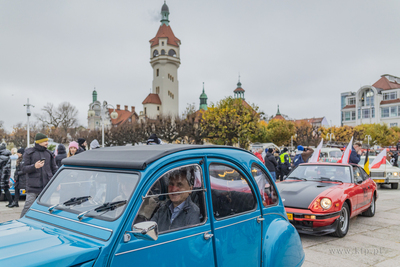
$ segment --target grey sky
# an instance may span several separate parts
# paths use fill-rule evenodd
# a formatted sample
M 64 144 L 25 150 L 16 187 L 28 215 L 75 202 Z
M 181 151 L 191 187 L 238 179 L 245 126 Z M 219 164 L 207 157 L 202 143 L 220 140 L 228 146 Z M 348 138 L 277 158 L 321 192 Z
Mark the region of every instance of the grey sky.
M 364 85 L 372 84 L 387 73 L 399 76 L 398 58 L 400 14 L 400 1 L 306 1 L 291 0 L 283 1 L 217 1 L 213 0 L 193 1 L 168 0 L 170 24 L 175 34 L 181 41 L 181 65 L 178 71 L 180 90 L 180 112 L 184 110 L 188 103 L 195 103 L 198 108 L 203 81 L 209 102 L 216 102 L 233 93 L 240 73 L 246 101 L 257 105 L 268 115 L 275 115 L 278 103 L 281 112 L 292 118 L 319 117 L 324 116 L 334 124 L 340 125 L 340 92 L 355 91 Z M 26 113 L 23 105 L 29 96 L 35 114 L 49 101 L 57 105 L 65 100 L 78 107 L 80 124 L 87 126 L 87 113 L 93 88 L 97 89 L 99 100 L 114 104 L 136 106 L 137 112 L 143 109 L 141 103 L 150 91 L 152 80 L 149 40 L 155 36 L 160 25 L 161 0 L 131 1 L 126 0 L 92 1 L 63 0 L 57 1 L 8 1 L 0 0 L 0 92 L 1 97 L 0 116 L 8 130 L 18 122 L 26 122 Z

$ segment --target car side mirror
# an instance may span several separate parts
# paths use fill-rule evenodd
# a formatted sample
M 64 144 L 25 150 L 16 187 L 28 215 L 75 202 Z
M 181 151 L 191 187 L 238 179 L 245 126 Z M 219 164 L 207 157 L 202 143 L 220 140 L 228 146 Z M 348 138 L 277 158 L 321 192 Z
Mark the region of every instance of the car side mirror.
M 356 184 L 361 184 L 363 181 L 361 177 L 356 177 Z
M 131 235 L 129 234 L 133 234 L 136 238 L 141 239 L 152 241 L 154 241 L 158 239 L 158 226 L 156 222 L 151 221 L 147 221 L 145 222 L 141 222 L 133 225 L 133 230 L 131 231 L 126 231 L 124 235 L 124 242 L 127 242 L 131 240 Z

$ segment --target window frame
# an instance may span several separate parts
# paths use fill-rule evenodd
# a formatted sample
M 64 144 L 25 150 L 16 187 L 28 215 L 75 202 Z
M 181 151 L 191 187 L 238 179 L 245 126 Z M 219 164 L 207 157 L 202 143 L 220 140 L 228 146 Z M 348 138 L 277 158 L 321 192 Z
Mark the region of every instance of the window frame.
M 275 192 L 277 195 L 277 202 L 273 204 L 266 206 L 265 207 L 262 203 L 263 210 L 265 208 L 269 208 L 275 206 L 277 206 L 279 203 L 279 195 L 278 190 L 275 185 L 276 184 L 272 182 L 272 179 L 265 171 L 257 162 L 253 162 L 251 165 L 251 169 L 252 169 L 254 165 L 258 166 L 258 167 L 261 171 L 266 177 L 266 178 L 270 185 L 271 186 L 274 188 Z M 260 192 L 260 197 L 262 197 L 261 194 Z M 258 185 L 257 183 L 257 187 L 258 189 Z
M 210 185 L 210 195 L 209 193 L 212 209 L 210 213 L 212 216 L 214 220 L 219 221 L 225 220 L 230 218 L 234 218 L 242 215 L 257 211 L 259 207 L 258 199 L 257 195 L 254 191 L 254 189 L 250 180 L 248 176 L 243 174 L 244 172 L 237 166 L 234 167 L 230 164 L 219 161 L 214 160 L 209 163 L 207 167 L 208 172 L 208 177 Z M 243 212 L 231 215 L 226 216 L 221 218 L 216 218 L 214 214 L 214 208 L 212 202 L 213 202 L 212 195 L 211 191 L 213 190 L 212 188 L 210 176 L 210 167 L 213 165 L 222 165 L 228 167 L 237 171 L 242 177 L 246 179 L 248 183 L 247 183 L 249 187 L 254 198 L 256 204 L 254 208 L 250 210 Z

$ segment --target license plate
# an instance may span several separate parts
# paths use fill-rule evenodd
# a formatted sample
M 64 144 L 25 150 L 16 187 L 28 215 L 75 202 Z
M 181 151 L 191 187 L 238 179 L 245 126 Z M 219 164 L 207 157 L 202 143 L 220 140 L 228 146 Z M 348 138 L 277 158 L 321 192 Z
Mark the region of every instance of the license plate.
M 293 214 L 289 213 L 287 213 L 287 216 L 289 220 L 293 220 Z
M 377 183 L 385 183 L 385 180 L 383 179 L 372 179 Z

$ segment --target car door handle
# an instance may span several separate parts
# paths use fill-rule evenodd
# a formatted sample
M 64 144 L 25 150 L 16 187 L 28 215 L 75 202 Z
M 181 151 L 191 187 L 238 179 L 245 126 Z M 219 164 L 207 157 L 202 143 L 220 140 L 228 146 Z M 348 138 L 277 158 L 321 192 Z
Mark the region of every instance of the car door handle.
M 214 234 L 208 233 L 204 233 L 204 239 L 206 240 L 210 239 L 213 235 Z
M 257 217 L 257 223 L 260 223 L 265 220 L 263 217 Z

